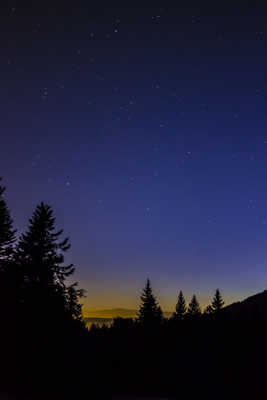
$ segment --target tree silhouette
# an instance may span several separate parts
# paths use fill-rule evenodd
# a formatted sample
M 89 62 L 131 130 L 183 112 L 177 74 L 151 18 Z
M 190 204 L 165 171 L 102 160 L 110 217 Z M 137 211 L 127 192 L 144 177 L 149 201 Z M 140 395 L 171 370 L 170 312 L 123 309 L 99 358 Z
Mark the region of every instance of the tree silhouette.
M 222 297 L 219 289 L 216 289 L 212 302 L 211 306 L 212 308 L 213 313 L 217 313 L 220 312 L 223 307 L 224 303 L 224 301 Z
M 209 305 L 205 308 L 204 313 L 205 315 L 209 315 L 213 313 L 213 309 L 211 305 Z
M 13 223 L 3 195 L 5 191 L 5 187 L 0 185 L 0 261 L 2 266 L 5 261 L 11 257 L 12 251 L 12 246 L 15 240 L 15 236 L 16 230 L 13 229 Z M 1 183 L 2 178 L 0 178 Z
M 200 306 L 195 294 L 194 294 L 188 306 L 187 315 L 190 317 L 199 317 L 201 315 L 201 311 Z
M 149 326 L 154 325 L 161 322 L 162 318 L 162 311 L 156 300 L 155 296 L 153 294 L 151 285 L 149 279 L 147 279 L 146 284 L 143 290 L 142 291 L 140 298 L 141 298 L 141 304 L 139 309 L 138 320 L 138 321 L 141 325 L 149 327 Z
M 4 325 L 7 332 L 12 329 L 11 326 L 16 319 L 19 313 L 19 291 L 21 280 L 21 276 L 19 275 L 14 267 L 13 258 L 14 253 L 13 246 L 15 239 L 16 230 L 13 227 L 13 223 L 4 197 L 5 187 L 0 185 L 0 317 L 2 328 Z
M 28 231 L 21 236 L 17 245 L 15 257 L 16 263 L 23 276 L 24 285 L 25 305 L 32 309 L 31 305 L 40 312 L 56 316 L 58 312 L 62 315 L 65 312 L 76 318 L 81 318 L 81 308 L 78 301 L 83 293 L 76 288 L 76 284 L 67 287 L 65 281 L 74 271 L 74 265 L 63 266 L 64 260 L 64 254 L 70 247 L 68 239 L 60 240 L 62 230 L 56 231 L 52 208 L 48 204 L 40 203 L 36 208 L 30 221 Z
M 181 289 L 178 295 L 178 298 L 177 303 L 175 309 L 175 313 L 174 311 L 173 317 L 175 320 L 179 320 L 180 321 L 184 319 L 186 312 L 186 304 L 182 290 Z
M 1 349 L 1 359 L 2 363 L 5 367 L 1 369 L 1 382 L 7 382 L 14 372 L 14 366 L 17 360 L 16 356 L 17 352 L 16 344 L 17 342 L 17 325 L 19 321 L 20 309 L 20 290 L 21 277 L 14 268 L 13 257 L 14 254 L 13 247 L 15 240 L 16 231 L 13 227 L 13 222 L 11 217 L 4 197 L 5 187 L 0 184 L 0 317 L 1 324 L 0 335 L 1 343 L 4 344 Z M 0 183 L 2 179 L 0 177 Z
M 84 297 L 85 295 L 85 290 L 83 289 L 77 289 L 78 283 L 76 282 L 72 284 L 66 289 L 67 303 L 67 309 L 70 315 L 73 319 L 82 320 L 82 306 L 80 302 L 79 303 L 80 298 Z

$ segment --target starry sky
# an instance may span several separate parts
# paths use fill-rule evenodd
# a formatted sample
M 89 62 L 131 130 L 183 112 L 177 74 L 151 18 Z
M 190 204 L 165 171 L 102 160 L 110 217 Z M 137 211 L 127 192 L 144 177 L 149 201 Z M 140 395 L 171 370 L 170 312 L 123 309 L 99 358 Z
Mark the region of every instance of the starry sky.
M 1 126 L 0 173 L 7 188 L 7 201 L 19 232 L 23 231 L 37 203 L 43 200 L 53 206 L 58 224 L 70 238 L 72 248 L 67 259 L 76 265 L 76 278 L 88 292 L 84 303 L 87 310 L 118 307 L 136 308 L 140 291 L 148 276 L 164 310 L 173 310 L 178 290 L 182 288 L 187 299 L 195 292 L 202 304 L 206 303 L 218 286 L 227 302 L 240 299 L 267 288 L 267 280 L 267 51 L 266 10 L 254 8 L 245 9 L 166 8 L 163 1 L 160 7 L 143 8 L 90 7 L 90 2 L 66 2 L 63 7 L 55 2 L 52 8 L 32 2 L 7 1 L 1 7 L 1 93 Z

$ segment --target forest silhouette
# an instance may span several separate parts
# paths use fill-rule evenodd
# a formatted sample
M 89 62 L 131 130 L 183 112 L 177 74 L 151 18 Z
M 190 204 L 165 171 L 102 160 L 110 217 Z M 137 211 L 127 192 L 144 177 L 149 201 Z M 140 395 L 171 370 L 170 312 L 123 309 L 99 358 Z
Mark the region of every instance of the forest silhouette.
M 171 318 L 165 318 L 148 278 L 141 293 L 139 310 L 137 318 L 115 318 L 110 326 L 93 324 L 89 330 L 83 318 L 81 302 L 85 293 L 76 282 L 69 284 L 75 270 L 74 265 L 64 265 L 64 256 L 70 247 L 69 239 L 64 237 L 62 230 L 58 230 L 52 208 L 43 202 L 37 205 L 29 221 L 26 231 L 18 237 L 4 197 L 5 188 L 0 181 L 0 310 L 1 332 L 1 363 L 0 388 L 2 394 L 9 394 L 22 399 L 45 398 L 68 399 L 85 398 L 108 399 L 116 395 L 168 396 L 172 398 L 204 396 L 208 398 L 253 398 L 267 394 L 266 380 L 267 332 L 267 291 L 252 297 L 243 302 L 225 306 L 220 290 L 216 290 L 210 304 L 202 311 L 195 293 L 187 306 L 182 290 L 178 290 L 177 301 Z

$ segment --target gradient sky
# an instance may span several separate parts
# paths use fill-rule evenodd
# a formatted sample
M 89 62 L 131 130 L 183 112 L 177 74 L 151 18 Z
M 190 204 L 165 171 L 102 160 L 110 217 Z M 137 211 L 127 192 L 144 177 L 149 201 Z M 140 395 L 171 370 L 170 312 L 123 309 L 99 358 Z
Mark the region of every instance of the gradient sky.
M 188 300 L 194 292 L 204 304 L 218 286 L 228 302 L 265 289 L 267 285 L 267 50 L 266 13 L 261 9 L 226 10 L 167 8 L 90 8 L 87 2 L 65 3 L 65 7 L 42 8 L 39 4 L 21 8 L 19 1 L 9 1 L 7 7 L 1 6 L 1 112 L 0 173 L 7 187 L 7 200 L 19 232 L 23 230 L 36 204 L 42 200 L 54 206 L 58 224 L 70 238 L 72 246 L 69 258 L 77 267 L 76 278 L 87 291 L 86 308 L 93 309 L 120 307 L 135 308 L 139 301 L 138 297 L 146 278 L 150 277 L 163 309 L 173 309 L 178 289 L 183 289 Z

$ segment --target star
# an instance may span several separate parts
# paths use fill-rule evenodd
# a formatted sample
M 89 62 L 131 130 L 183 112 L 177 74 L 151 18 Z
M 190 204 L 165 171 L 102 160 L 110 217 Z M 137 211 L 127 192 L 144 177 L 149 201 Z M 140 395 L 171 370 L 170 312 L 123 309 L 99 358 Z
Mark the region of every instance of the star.
M 45 86 L 45 88 L 41 89 L 41 98 L 44 100 L 46 100 L 48 96 L 48 90 Z

